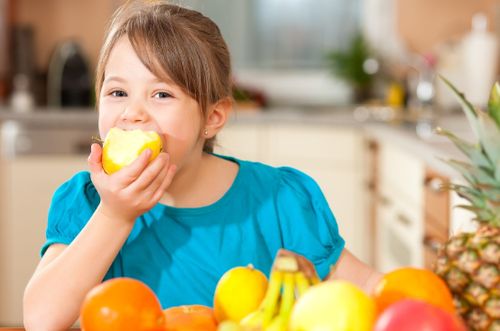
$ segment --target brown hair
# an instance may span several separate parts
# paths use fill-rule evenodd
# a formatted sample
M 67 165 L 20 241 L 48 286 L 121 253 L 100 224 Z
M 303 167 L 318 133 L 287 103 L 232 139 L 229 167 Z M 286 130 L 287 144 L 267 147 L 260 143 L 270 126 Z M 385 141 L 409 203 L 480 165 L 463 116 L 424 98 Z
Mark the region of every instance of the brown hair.
M 126 35 L 143 64 L 158 77 L 167 81 L 172 81 L 198 102 L 203 116 L 205 116 L 208 106 L 226 97 L 230 97 L 232 89 L 230 55 L 226 44 L 216 24 L 209 18 L 196 11 L 170 4 L 166 1 L 158 0 L 129 1 L 118 9 L 114 14 L 107 32 L 104 44 L 101 50 L 97 67 L 95 91 L 99 98 L 105 74 L 105 68 L 111 51 L 118 39 Z M 213 152 L 214 137 L 205 141 L 204 151 Z

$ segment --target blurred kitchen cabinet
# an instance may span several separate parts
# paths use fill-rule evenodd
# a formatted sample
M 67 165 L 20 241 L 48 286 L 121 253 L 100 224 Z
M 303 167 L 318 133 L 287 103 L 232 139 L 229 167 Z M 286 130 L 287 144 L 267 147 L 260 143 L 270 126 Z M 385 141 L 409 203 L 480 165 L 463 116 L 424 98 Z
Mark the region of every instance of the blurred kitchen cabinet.
M 448 240 L 450 229 L 450 191 L 446 190 L 443 186 L 449 184 L 449 179 L 435 171 L 428 168 L 426 171 L 424 183 L 424 203 L 425 207 L 424 224 L 424 237 L 423 241 L 424 259 L 424 266 L 429 269 L 433 269 L 437 256 L 438 249 Z
M 45 231 L 47 220 L 47 214 L 53 192 L 77 171 L 86 169 L 86 156 L 22 156 L 11 159 L 4 159 L 0 161 L 0 301 L 0 326 L 22 326 L 22 300 L 24 288 L 37 265 L 40 258 L 39 251 L 45 239 Z
M 368 231 L 371 237 L 368 249 L 369 256 L 368 256 L 370 265 L 374 266 L 376 258 L 376 248 L 378 243 L 376 234 L 377 208 L 379 180 L 379 145 L 378 141 L 368 136 L 365 142 L 366 166 L 366 173 L 367 177 L 365 187 L 368 222 Z
M 424 178 L 424 171 L 425 167 L 422 160 L 396 145 L 385 141 L 379 143 L 378 162 L 378 180 L 376 210 L 376 266 L 380 271 L 385 272 L 404 266 L 423 267 L 422 245 L 423 231 L 423 190 L 422 185 Z
M 235 156 L 266 163 L 275 166 L 290 166 L 298 169 L 315 179 L 321 188 L 337 220 L 341 234 L 346 241 L 346 247 L 363 261 L 369 261 L 370 235 L 366 215 L 365 166 L 363 149 L 364 145 L 364 139 L 361 131 L 356 128 L 321 124 L 304 124 L 292 123 L 268 124 L 262 123 L 253 125 L 232 123 L 222 131 L 216 151 L 222 154 L 228 153 Z
M 214 149 L 218 154 L 233 156 L 243 160 L 264 161 L 265 137 L 266 131 L 263 125 L 244 123 L 235 125 L 228 124 L 218 135 Z

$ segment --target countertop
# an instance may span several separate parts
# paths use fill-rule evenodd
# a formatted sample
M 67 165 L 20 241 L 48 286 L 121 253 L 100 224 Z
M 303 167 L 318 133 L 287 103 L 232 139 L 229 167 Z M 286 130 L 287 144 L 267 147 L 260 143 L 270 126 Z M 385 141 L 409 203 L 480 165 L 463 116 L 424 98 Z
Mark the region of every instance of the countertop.
M 460 175 L 440 159 L 464 159 L 463 155 L 444 137 L 435 134 L 431 132 L 427 135 L 418 135 L 415 124 L 392 122 L 385 122 L 369 120 L 365 121 L 357 120 L 353 114 L 353 110 L 348 108 L 332 110 L 325 109 L 319 110 L 305 110 L 290 108 L 275 108 L 265 111 L 233 111 L 228 125 L 236 125 L 286 123 L 295 123 L 306 125 L 346 126 L 357 128 L 365 132 L 368 137 L 382 141 L 387 141 L 395 144 L 421 158 L 431 167 L 445 175 L 455 178 Z M 97 130 L 97 111 L 90 109 L 79 110 L 59 111 L 47 109 L 26 114 L 15 114 L 0 108 L 0 123 L 7 121 L 15 121 L 30 128 L 38 129 L 58 127 L 69 127 L 78 130 Z M 443 116 L 433 122 L 432 127 L 440 126 L 453 132 L 466 140 L 474 141 L 475 139 L 464 115 L 459 113 Z

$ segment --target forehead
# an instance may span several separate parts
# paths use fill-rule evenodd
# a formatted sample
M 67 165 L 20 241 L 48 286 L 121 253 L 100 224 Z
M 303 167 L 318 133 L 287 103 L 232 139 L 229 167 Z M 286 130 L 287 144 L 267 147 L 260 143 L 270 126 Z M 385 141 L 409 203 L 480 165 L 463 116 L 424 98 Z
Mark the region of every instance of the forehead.
M 145 64 L 134 48 L 128 37 L 126 35 L 119 38 L 113 46 L 111 50 L 106 64 L 104 73 L 106 77 L 114 75 L 118 75 L 128 77 L 135 80 L 140 79 L 157 80 L 172 83 L 171 79 L 164 71 L 158 63 L 153 54 L 144 52 L 140 55 L 147 56 L 147 62 L 152 63 L 148 65 Z

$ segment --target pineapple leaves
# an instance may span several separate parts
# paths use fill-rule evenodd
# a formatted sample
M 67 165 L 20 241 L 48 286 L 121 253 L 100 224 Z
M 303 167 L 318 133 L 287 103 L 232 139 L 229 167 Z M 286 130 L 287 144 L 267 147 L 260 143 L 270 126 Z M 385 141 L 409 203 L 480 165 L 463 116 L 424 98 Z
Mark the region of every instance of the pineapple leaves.
M 497 117 L 500 117 L 500 90 L 498 83 L 494 86 L 488 106 L 490 111 L 487 113 L 480 110 L 476 110 L 474 107 L 456 87 L 444 77 L 440 76 L 445 83 L 454 93 L 460 103 L 465 114 L 476 136 L 481 143 L 487 156 L 493 165 L 497 165 L 500 160 L 500 127 L 497 123 L 498 121 Z M 494 116 L 489 116 L 490 114 L 494 114 Z
M 498 187 L 499 183 L 495 179 L 493 174 L 489 174 L 486 170 L 461 161 L 455 160 L 443 160 L 447 163 L 460 173 L 472 186 L 476 187 L 481 186 L 494 187 Z
M 450 188 L 451 189 L 456 192 L 459 196 L 469 201 L 473 206 L 484 209 L 486 206 L 486 196 L 482 193 L 481 192 L 470 187 L 465 186 L 461 185 L 451 185 Z
M 479 132 L 477 116 L 476 111 L 471 103 L 466 99 L 464 94 L 457 89 L 452 83 L 442 76 L 440 77 L 444 82 L 453 92 L 461 105 L 463 110 L 476 137 L 476 138 L 480 138 Z
M 478 121 L 479 137 L 485 151 L 492 164 L 496 165 L 500 160 L 500 128 L 488 114 L 479 110 L 477 113 L 478 117 Z
M 495 168 L 495 179 L 500 182 L 500 161 L 498 161 Z
M 437 128 L 437 133 L 445 136 L 453 142 L 455 146 L 461 150 L 472 162 L 472 163 L 482 167 L 488 168 L 488 169 L 492 168 L 492 164 L 487 157 L 484 156 L 480 147 L 476 145 L 471 144 L 459 138 L 455 135 L 449 131 L 445 130 L 441 128 Z M 499 173 L 500 176 L 500 170 Z
M 488 112 L 491 117 L 495 120 L 497 126 L 500 127 L 500 85 L 497 81 L 493 86 L 488 103 Z

